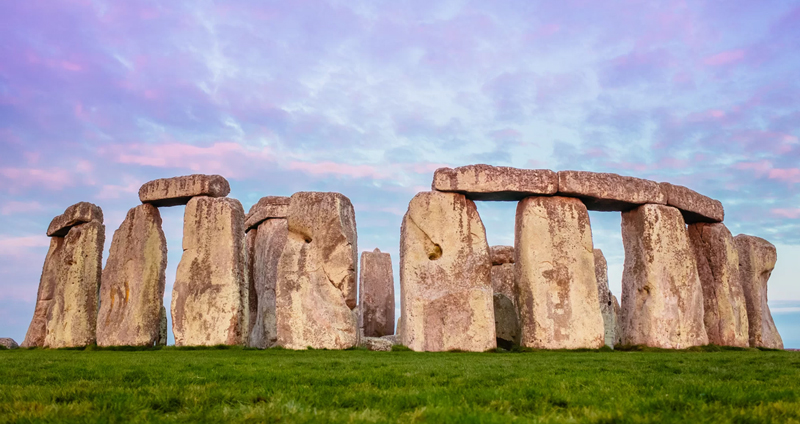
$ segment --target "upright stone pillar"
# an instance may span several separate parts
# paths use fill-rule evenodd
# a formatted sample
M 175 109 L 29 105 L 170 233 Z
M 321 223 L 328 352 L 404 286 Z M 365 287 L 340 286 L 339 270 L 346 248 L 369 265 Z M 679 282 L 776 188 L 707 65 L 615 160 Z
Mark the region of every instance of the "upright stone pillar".
M 775 246 L 761 238 L 745 235 L 737 235 L 734 240 L 738 253 L 740 278 L 746 303 L 749 323 L 749 343 L 751 347 L 761 347 L 777 349 L 783 349 L 782 339 L 774 323 L 768 304 L 768 281 L 777 261 L 777 252 Z
M 361 257 L 359 303 L 364 337 L 380 337 L 394 334 L 395 312 L 395 304 L 394 283 L 391 256 L 387 253 L 383 253 L 377 248 L 372 252 L 362 252 Z
M 607 346 L 614 347 L 617 336 L 616 332 L 618 317 L 617 315 L 618 303 L 615 297 L 610 291 L 608 281 L 608 271 L 607 262 L 601 249 L 594 249 L 595 270 L 600 307 L 604 325 L 604 339 Z
M 288 216 L 288 235 L 278 266 L 276 293 L 277 325 L 277 345 L 291 349 L 321 348 L 332 349 L 345 349 L 357 344 L 357 325 L 356 318 L 352 311 L 356 306 L 357 233 L 354 209 L 349 199 L 339 193 L 299 192 L 291 197 Z
M 402 223 L 400 257 L 401 301 L 401 335 L 403 344 L 416 351 L 445 351 L 449 350 L 482 351 L 495 348 L 496 344 L 491 278 L 491 263 L 485 230 L 474 203 L 461 194 L 436 192 L 423 192 L 417 194 L 411 201 Z
M 286 218 L 267 218 L 247 233 L 247 241 L 250 271 L 249 276 L 250 310 L 250 326 L 248 346 L 263 349 L 274 346 L 277 340 L 276 301 L 276 287 L 278 275 L 278 265 L 288 234 L 288 227 Z
M 496 338 L 498 346 L 509 350 L 515 345 L 519 345 L 520 339 L 520 332 L 519 317 L 517 309 L 517 301 L 514 258 L 515 254 L 513 246 L 491 246 L 490 253 L 492 264 L 491 277 L 492 283 Z
M 648 204 L 622 213 L 622 236 L 625 249 L 625 261 L 623 277 L 621 315 L 623 330 L 622 345 L 645 345 L 658 348 L 681 349 L 709 343 L 705 328 L 702 289 L 693 252 L 689 243 L 686 227 L 680 211 L 673 207 Z
M 171 314 L 176 346 L 244 345 L 247 337 L 248 313 L 248 301 L 244 236 L 244 211 L 238 200 L 228 198 L 194 197 L 187 203 L 184 219 L 183 255 L 178 266 L 172 297 Z
M 97 342 L 99 346 L 153 346 L 158 342 L 165 286 L 165 272 L 167 264 L 167 246 L 159 210 L 150 204 L 142 204 L 130 210 L 120 227 L 114 234 L 106 266 L 103 272 L 100 293 L 100 307 L 97 330 Z
M 534 348 L 555 349 L 599 348 L 604 344 L 603 321 L 599 305 L 590 221 L 587 209 L 579 199 L 560 197 L 528 197 L 517 205 L 515 233 L 516 269 L 521 329 L 521 346 Z
M 688 232 L 695 256 L 702 287 L 704 302 L 704 322 L 710 343 L 723 346 L 749 347 L 749 329 L 746 302 L 739 275 L 739 257 L 733 237 L 724 224 L 695 223 L 688 226 Z

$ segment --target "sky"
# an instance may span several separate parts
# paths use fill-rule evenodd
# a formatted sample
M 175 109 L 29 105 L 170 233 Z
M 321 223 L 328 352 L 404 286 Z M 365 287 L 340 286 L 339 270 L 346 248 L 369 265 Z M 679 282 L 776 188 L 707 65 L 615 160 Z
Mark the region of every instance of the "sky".
M 379 248 L 393 255 L 396 287 L 401 219 L 413 194 L 430 189 L 433 172 L 438 167 L 483 163 L 524 168 L 572 169 L 616 173 L 684 185 L 723 202 L 730 231 L 765 237 L 778 247 L 778 262 L 768 290 L 772 312 L 787 347 L 800 348 L 800 57 L 800 2 L 784 1 L 477 1 L 183 1 L 28 0 L 3 2 L 0 18 L 0 282 L 0 336 L 22 341 L 31 318 L 48 240 L 44 232 L 52 218 L 77 201 L 90 201 L 104 208 L 107 249 L 127 210 L 139 204 L 137 189 L 148 180 L 194 173 L 221 174 L 231 182 L 231 195 L 248 208 L 264 195 L 289 195 L 298 191 L 337 191 L 349 197 L 355 205 L 360 252 Z M 591 213 L 594 242 L 608 257 L 612 292 L 620 296 L 623 255 L 619 213 Z M 490 244 L 513 245 L 514 203 L 478 203 Z M 181 252 L 183 207 L 161 208 L 168 243 L 167 306 Z

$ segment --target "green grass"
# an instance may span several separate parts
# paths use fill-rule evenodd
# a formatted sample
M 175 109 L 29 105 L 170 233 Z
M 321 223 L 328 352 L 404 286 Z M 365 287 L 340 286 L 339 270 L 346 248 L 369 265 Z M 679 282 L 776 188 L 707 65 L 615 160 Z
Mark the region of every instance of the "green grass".
M 527 422 L 656 423 L 669 422 L 800 423 L 800 353 L 750 350 L 735 351 L 710 347 L 693 352 L 623 351 L 480 353 L 439 353 L 344 351 L 309 351 L 224 349 L 98 350 L 5 350 L 0 353 L 0 423 L 11 422 L 415 422 L 490 423 Z

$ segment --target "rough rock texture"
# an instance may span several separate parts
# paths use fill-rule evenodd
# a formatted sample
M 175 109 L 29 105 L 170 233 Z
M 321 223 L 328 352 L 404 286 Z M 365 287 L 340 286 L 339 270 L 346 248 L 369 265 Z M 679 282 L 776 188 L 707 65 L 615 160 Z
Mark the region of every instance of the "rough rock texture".
M 491 276 L 493 291 L 493 300 L 495 319 L 495 332 L 498 346 L 507 349 L 520 344 L 520 331 L 519 318 L 516 305 L 516 294 L 514 252 L 513 246 L 491 246 L 490 253 L 492 264 Z
M 398 336 L 396 335 L 386 335 L 388 336 L 383 336 L 382 338 L 388 341 L 393 345 L 398 344 Z
M 16 342 L 16 341 L 11 338 L 0 338 L 0 346 L 2 346 L 6 348 L 7 349 L 15 349 L 19 348 L 19 346 Z
M 248 297 L 246 256 L 244 238 L 244 212 L 239 200 L 227 198 L 195 197 L 189 201 L 184 214 L 183 256 L 178 266 L 171 304 L 172 323 L 176 346 L 209 345 L 243 345 L 247 339 L 248 315 Z
M 261 198 L 255 205 L 253 205 L 247 214 L 245 220 L 246 232 L 256 228 L 264 221 L 271 218 L 286 218 L 288 214 L 289 208 L 290 197 L 276 196 L 269 196 Z
M 626 211 L 643 204 L 666 204 L 666 198 L 658 183 L 653 181 L 607 173 L 598 173 L 582 171 L 559 171 L 558 176 L 559 181 L 558 188 L 558 195 L 577 197 L 581 199 L 589 210 L 602 211 Z
M 612 296 L 614 307 L 615 325 L 613 346 L 621 345 L 622 341 L 622 336 L 623 332 L 622 328 L 621 309 L 620 304 L 616 296 Z
M 393 343 L 389 340 L 382 338 L 370 337 L 366 337 L 364 343 L 366 348 L 371 351 L 391 351 L 392 349 Z
M 724 224 L 697 223 L 688 226 L 688 231 L 698 268 L 704 299 L 705 327 L 708 335 L 709 343 L 724 346 L 749 347 L 749 329 L 746 302 L 739 275 L 739 257 L 733 237 Z
M 467 351 L 484 351 L 496 347 L 494 312 L 491 281 L 491 261 L 484 227 L 474 203 L 459 193 L 421 192 L 411 200 L 401 226 L 400 270 L 401 286 L 401 343 L 416 351 L 444 351 L 456 349 Z
M 158 338 L 155 345 L 162 346 L 166 346 L 168 341 L 168 325 L 166 308 L 162 305 L 160 315 L 159 329 L 159 333 Z
M 666 199 L 667 205 L 680 209 L 687 224 L 702 222 L 722 222 L 724 219 L 724 211 L 722 203 L 719 201 L 700 194 L 688 188 L 681 186 L 668 183 L 659 183 Z
M 383 253 L 377 248 L 372 252 L 362 252 L 361 256 L 359 302 L 361 310 L 362 328 L 366 337 L 380 337 L 394 334 L 395 312 L 395 298 L 391 256 L 387 253 Z
M 435 191 L 460 193 L 472 200 L 516 201 L 532 195 L 542 194 L 547 195 L 556 193 L 558 186 L 557 174 L 550 170 L 535 170 L 477 164 L 455 168 L 440 168 L 435 171 L 432 187 Z
M 657 205 L 644 205 L 622 214 L 622 234 L 625 251 L 625 260 L 622 285 L 622 306 L 621 315 L 623 331 L 622 345 L 645 345 L 658 348 L 681 349 L 709 343 L 704 324 L 703 293 L 693 252 L 689 242 L 684 220 L 679 210 L 673 207 Z
M 50 240 L 50 246 L 45 259 L 38 289 L 37 298 L 34 313 L 25 338 L 22 343 L 22 347 L 40 347 L 44 346 L 44 340 L 47 333 L 48 315 L 60 286 L 59 279 L 62 275 L 63 263 L 62 258 L 64 247 L 64 237 L 52 237 Z
M 102 346 L 152 346 L 156 344 L 159 333 L 165 286 L 165 272 L 167 264 L 167 247 L 160 214 L 157 208 L 149 204 L 143 204 L 129 210 L 125 219 L 113 236 L 108 258 L 102 277 L 100 292 L 100 307 L 97 324 L 97 345 Z
M 287 220 L 281 218 L 265 219 L 257 228 L 247 233 L 248 259 L 248 264 L 250 268 L 248 275 L 250 320 L 248 346 L 263 349 L 274 346 L 277 340 L 276 307 L 276 286 L 278 275 L 278 265 L 288 234 Z
M 513 264 L 515 260 L 515 252 L 513 246 L 505 246 L 500 245 L 496 246 L 491 246 L 490 249 L 491 260 L 493 265 Z
M 609 288 L 607 262 L 601 249 L 594 249 L 595 273 L 597 281 L 597 285 L 600 308 L 604 326 L 604 336 L 605 344 L 612 347 L 615 345 L 615 333 L 617 325 L 617 318 L 613 296 Z
M 777 252 L 775 246 L 761 238 L 745 235 L 737 235 L 734 240 L 738 252 L 739 262 L 740 280 L 746 301 L 749 324 L 749 343 L 751 347 L 762 347 L 778 349 L 783 349 L 782 339 L 773 321 L 768 304 L 768 281 L 777 261 Z
M 230 186 L 227 180 L 221 176 L 215 175 L 194 174 L 186 176 L 158 179 L 146 183 L 139 189 L 139 198 L 142 203 L 149 203 L 155 206 L 169 206 L 186 205 L 194 197 L 200 196 L 217 197 L 226 197 L 230 192 Z
M 354 208 L 349 199 L 338 193 L 314 192 L 299 192 L 292 195 L 288 217 L 288 236 L 279 262 L 276 292 L 277 324 L 277 344 L 290 349 L 322 348 L 333 349 L 345 349 L 357 344 L 357 320 L 352 311 L 356 306 L 357 280 L 357 234 Z
M 588 211 L 579 199 L 560 197 L 528 197 L 517 205 L 515 232 L 516 278 L 521 329 L 521 346 L 546 349 L 600 348 L 604 343 L 603 320 L 601 315 L 597 291 L 591 230 Z
M 80 202 L 68 207 L 63 214 L 55 217 L 51 222 L 47 231 L 47 235 L 51 237 L 65 237 L 70 228 L 80 224 L 95 221 L 103 224 L 103 214 L 100 207 L 88 202 Z

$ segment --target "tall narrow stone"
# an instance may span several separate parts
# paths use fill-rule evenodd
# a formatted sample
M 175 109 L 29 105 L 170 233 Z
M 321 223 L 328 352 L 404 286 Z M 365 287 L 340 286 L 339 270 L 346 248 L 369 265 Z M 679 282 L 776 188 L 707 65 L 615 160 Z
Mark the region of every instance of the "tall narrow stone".
M 622 234 L 625 251 L 625 261 L 623 277 L 621 315 L 623 330 L 622 343 L 626 345 L 645 345 L 658 348 L 681 349 L 709 343 L 704 324 L 704 314 L 702 289 L 693 252 L 689 243 L 686 227 L 680 211 L 674 207 L 647 204 L 622 214 Z
M 395 298 L 391 256 L 387 253 L 383 253 L 377 248 L 372 252 L 362 252 L 361 257 L 359 303 L 362 323 L 360 327 L 364 332 L 364 337 L 380 337 L 394 334 L 395 310 Z
M 519 316 L 517 311 L 514 255 L 515 255 L 513 246 L 491 246 L 490 253 L 492 264 L 491 277 L 492 283 L 496 338 L 498 346 L 507 349 L 520 344 L 520 333 Z
M 495 327 L 491 280 L 491 263 L 485 230 L 474 203 L 461 194 L 436 192 L 421 192 L 411 200 L 401 228 L 400 270 L 401 288 L 401 343 L 416 351 L 445 351 L 449 350 L 484 351 L 496 347 Z
M 271 218 L 263 221 L 247 233 L 247 241 L 249 256 L 250 325 L 248 346 L 263 349 L 274 346 L 277 340 L 276 301 L 276 287 L 278 275 L 278 265 L 288 234 L 287 220 L 283 218 Z
M 559 197 L 528 197 L 517 205 L 515 233 L 516 270 L 521 329 L 521 346 L 546 349 L 600 348 L 604 343 L 603 321 L 599 305 L 590 221 L 587 209 L 579 199 Z
M 288 217 L 288 236 L 278 266 L 278 274 L 276 291 L 277 327 L 277 344 L 290 349 L 322 348 L 333 349 L 345 349 L 357 344 L 357 325 L 356 318 L 352 311 L 356 306 L 357 233 L 354 209 L 349 199 L 339 193 L 301 192 L 291 196 Z
M 195 197 L 190 200 L 186 207 L 184 218 L 183 255 L 178 267 L 173 291 L 171 309 L 173 329 L 176 346 L 209 345 L 240 345 L 245 343 L 247 337 L 248 309 L 247 277 L 244 238 L 244 212 L 239 200 L 227 198 Z
M 157 208 L 148 204 L 143 204 L 129 210 L 125 219 L 118 230 L 114 233 L 106 266 L 103 272 L 100 293 L 100 310 L 98 315 L 97 342 L 99 346 L 152 346 L 156 344 L 159 334 L 165 286 L 165 272 L 167 264 L 167 247 L 160 214 Z
M 159 334 L 156 343 L 157 346 L 166 346 L 168 341 L 168 323 L 166 309 L 163 305 L 161 308 L 159 324 Z
M 53 304 L 57 292 L 60 292 L 60 288 L 59 278 L 63 276 L 62 271 L 64 267 L 62 259 L 65 241 L 63 237 L 51 237 L 49 250 L 46 256 L 40 281 L 34 313 L 30 326 L 22 343 L 21 347 L 43 347 L 47 330 L 49 312 Z
M 724 346 L 749 347 L 749 329 L 746 302 L 739 275 L 739 257 L 733 237 L 724 224 L 714 224 L 696 223 L 688 226 L 688 232 L 695 256 L 702 286 L 704 302 L 704 322 L 710 343 Z
M 594 249 L 595 270 L 600 307 L 604 325 L 604 336 L 605 344 L 611 347 L 615 346 L 615 335 L 618 319 L 614 303 L 616 300 L 610 290 L 608 282 L 608 271 L 607 262 L 601 249 Z
M 768 281 L 777 261 L 777 252 L 775 246 L 761 238 L 745 235 L 737 235 L 734 240 L 738 252 L 740 277 L 746 303 L 749 326 L 749 343 L 751 347 L 762 347 L 778 349 L 783 349 L 782 339 L 774 323 L 768 304 Z
M 621 311 L 621 307 L 619 302 L 615 295 L 612 299 L 614 306 L 615 325 L 614 332 L 614 339 L 613 346 L 621 345 L 622 341 L 622 336 L 623 332 L 622 327 Z

